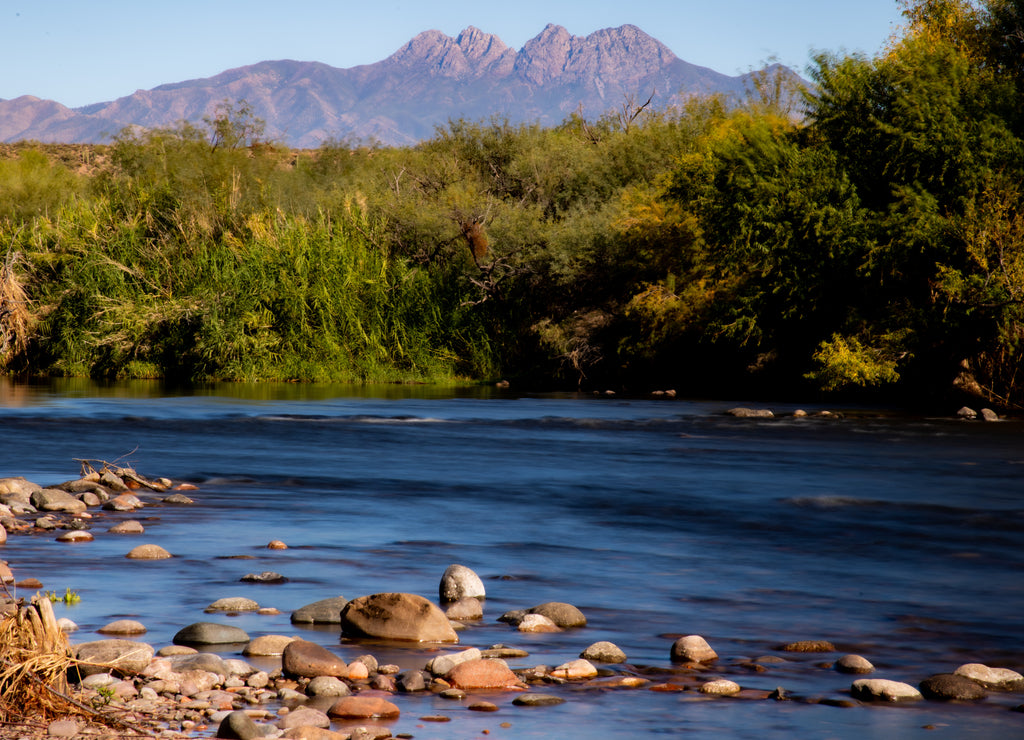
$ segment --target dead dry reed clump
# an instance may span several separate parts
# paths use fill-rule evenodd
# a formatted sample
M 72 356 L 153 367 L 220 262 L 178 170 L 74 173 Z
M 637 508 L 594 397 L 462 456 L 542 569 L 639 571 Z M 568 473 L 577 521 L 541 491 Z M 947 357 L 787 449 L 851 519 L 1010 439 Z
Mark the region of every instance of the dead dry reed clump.
M 37 594 L 28 604 L 20 604 L 0 622 L 0 738 L 45 736 L 48 723 L 58 719 L 76 719 L 91 727 L 90 735 L 105 732 L 109 736 L 153 736 L 146 731 L 111 714 L 99 712 L 84 704 L 71 693 L 67 678 L 69 670 L 78 664 L 66 636 L 57 624 L 50 599 Z
M 11 358 L 24 350 L 27 342 L 31 316 L 28 307 L 28 297 L 22 281 L 15 268 L 20 260 L 20 254 L 12 250 L 7 255 L 0 267 L 0 368 L 4 367 Z

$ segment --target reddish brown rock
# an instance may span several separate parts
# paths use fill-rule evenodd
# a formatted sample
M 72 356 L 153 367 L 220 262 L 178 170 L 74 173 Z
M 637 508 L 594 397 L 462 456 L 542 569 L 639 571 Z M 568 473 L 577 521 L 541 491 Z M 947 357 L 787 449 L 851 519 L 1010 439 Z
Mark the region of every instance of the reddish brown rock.
M 521 685 L 517 676 L 501 661 L 490 659 L 477 659 L 461 663 L 452 668 L 444 677 L 452 687 L 464 690 L 481 689 L 498 689 L 517 688 Z
M 329 676 L 344 678 L 348 676 L 348 667 L 343 659 L 321 646 L 311 642 L 297 639 L 290 642 L 284 647 L 282 655 L 282 668 L 287 675 L 311 678 L 322 676 Z
M 393 718 L 398 717 L 400 712 L 397 706 L 382 697 L 376 696 L 360 696 L 341 697 L 328 711 L 328 715 L 333 718 L 348 719 Z

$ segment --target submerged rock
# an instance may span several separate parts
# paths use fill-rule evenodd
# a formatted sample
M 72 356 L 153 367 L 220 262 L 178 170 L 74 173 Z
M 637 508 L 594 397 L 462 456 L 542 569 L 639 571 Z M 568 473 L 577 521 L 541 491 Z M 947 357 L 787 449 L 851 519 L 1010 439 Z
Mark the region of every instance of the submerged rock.
M 184 627 L 173 637 L 172 642 L 176 644 L 195 645 L 204 645 L 240 643 L 249 643 L 249 634 L 237 627 L 208 622 L 198 622 Z
M 562 602 L 547 602 L 531 608 L 526 611 L 530 614 L 540 614 L 551 620 L 554 624 L 563 629 L 569 628 L 584 627 L 587 623 L 586 618 L 578 608 L 570 604 Z

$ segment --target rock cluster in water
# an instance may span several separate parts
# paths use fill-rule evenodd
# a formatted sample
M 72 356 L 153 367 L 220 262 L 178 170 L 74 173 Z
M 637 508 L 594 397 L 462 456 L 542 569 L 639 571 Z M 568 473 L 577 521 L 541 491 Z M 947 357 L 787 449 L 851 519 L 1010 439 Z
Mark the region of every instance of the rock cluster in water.
M 408 711 L 403 695 L 429 692 L 476 713 L 512 707 L 541 707 L 577 700 L 588 691 L 648 690 L 658 692 L 684 692 L 725 701 L 740 699 L 823 701 L 819 698 L 795 696 L 780 687 L 773 691 L 744 687 L 744 677 L 811 655 L 837 673 L 858 675 L 845 692 L 851 699 L 825 702 L 840 705 L 918 701 L 979 702 L 994 692 L 1024 692 L 1024 676 L 1008 668 L 969 663 L 922 680 L 916 685 L 874 675 L 875 667 L 865 656 L 842 653 L 831 641 L 803 640 L 777 646 L 780 655 L 723 659 L 704 636 L 692 634 L 666 639 L 665 665 L 633 666 L 622 648 L 606 640 L 596 641 L 558 665 L 514 666 L 530 656 L 527 651 L 499 644 L 487 648 L 457 647 L 461 622 L 482 619 L 486 595 L 482 580 L 467 566 L 453 564 L 441 575 L 437 604 L 415 593 L 377 593 L 350 599 L 334 594 L 291 612 L 292 625 L 333 625 L 348 643 L 384 640 L 431 647 L 435 654 L 419 668 L 406 671 L 365 654 L 349 660 L 316 643 L 287 635 L 255 634 L 212 620 L 183 625 L 170 644 L 159 649 L 136 639 L 147 632 L 143 622 L 119 618 L 97 631 L 110 637 L 73 646 L 78 663 L 71 676 L 80 703 L 108 705 L 168 738 L 213 731 L 221 738 L 311 738 L 335 740 L 391 737 L 391 731 L 381 723 Z M 80 479 L 45 489 L 21 478 L 0 478 L 0 531 L 3 535 L 52 530 L 87 532 L 90 507 L 114 505 L 108 510 L 130 512 L 153 503 L 187 504 L 162 495 L 175 485 L 167 479 L 148 480 L 128 469 L 92 473 Z M 564 602 L 547 602 L 502 614 L 496 619 L 509 625 L 510 634 L 587 629 L 588 619 L 578 607 Z M 278 613 L 250 599 L 231 597 L 213 600 L 204 611 L 212 616 L 243 612 Z M 156 544 L 134 547 L 127 558 L 173 557 Z M 81 729 L 73 722 L 49 726 L 50 736 L 73 736 Z M 1 563 L 0 581 L 8 585 L 17 580 L 7 563 Z M 260 660 L 264 670 L 241 658 L 223 658 L 212 650 Z M 128 519 L 108 531 L 142 531 Z M 452 719 L 444 714 L 420 717 L 422 722 L 440 722 Z M 35 579 L 22 579 L 20 587 L 41 587 Z M 60 620 L 67 633 L 76 628 L 69 620 Z M 273 541 L 271 549 L 286 549 L 284 542 Z M 278 661 L 277 668 L 266 670 L 266 660 Z M 472 695 L 484 691 L 490 700 Z M 7 611 L 17 607 L 8 599 Z

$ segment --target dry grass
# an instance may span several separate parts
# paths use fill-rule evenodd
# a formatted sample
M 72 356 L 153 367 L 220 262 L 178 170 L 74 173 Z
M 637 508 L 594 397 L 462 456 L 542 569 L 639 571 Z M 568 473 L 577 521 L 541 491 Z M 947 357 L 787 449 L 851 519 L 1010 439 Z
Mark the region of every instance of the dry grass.
M 28 306 L 28 296 L 20 277 L 15 269 L 20 260 L 19 254 L 11 250 L 0 267 L 0 368 L 4 367 L 10 358 L 24 350 L 28 340 L 31 315 Z
M 57 625 L 51 604 L 48 599 L 38 596 L 32 599 L 32 603 L 19 608 L 0 622 L 0 712 L 6 721 L 13 718 L 52 719 L 82 712 L 83 708 L 68 696 L 67 673 L 75 661 L 66 637 Z

